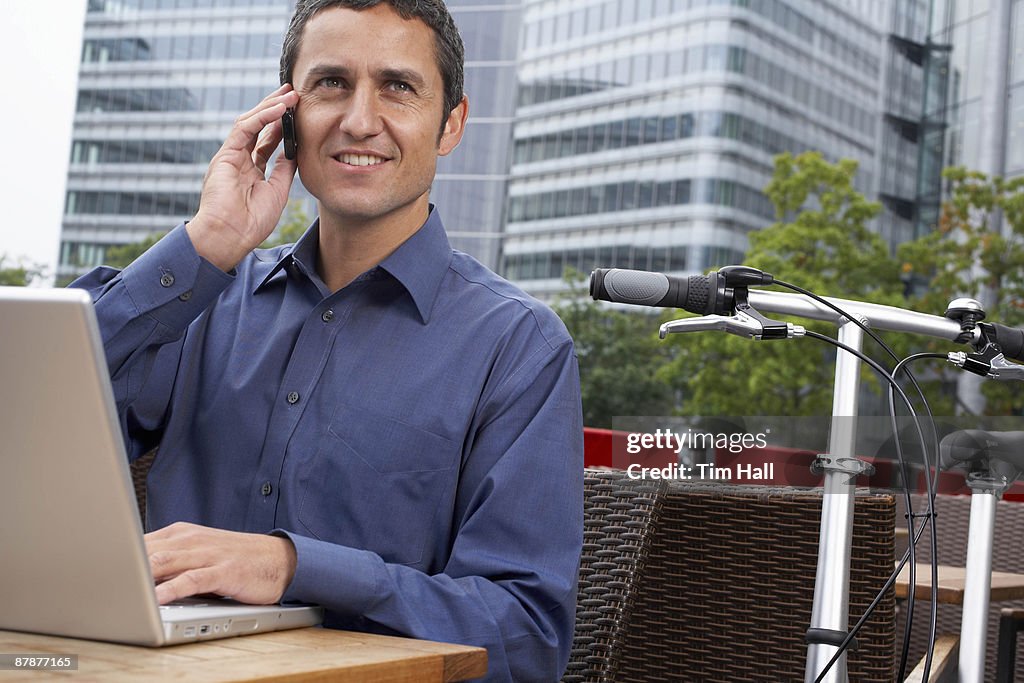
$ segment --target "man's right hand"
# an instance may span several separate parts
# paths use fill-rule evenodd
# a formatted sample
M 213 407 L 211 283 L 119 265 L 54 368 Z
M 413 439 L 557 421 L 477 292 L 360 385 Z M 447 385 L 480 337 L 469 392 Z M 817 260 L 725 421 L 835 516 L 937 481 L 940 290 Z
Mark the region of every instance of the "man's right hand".
M 209 165 L 202 187 L 199 210 L 185 228 L 198 254 L 225 271 L 229 271 L 273 232 L 285 207 L 297 163 L 279 154 L 269 178 L 266 174 L 267 162 L 282 139 L 281 117 L 287 109 L 297 106 L 298 96 L 287 83 L 269 95 L 253 109 L 238 118 L 224 143 Z

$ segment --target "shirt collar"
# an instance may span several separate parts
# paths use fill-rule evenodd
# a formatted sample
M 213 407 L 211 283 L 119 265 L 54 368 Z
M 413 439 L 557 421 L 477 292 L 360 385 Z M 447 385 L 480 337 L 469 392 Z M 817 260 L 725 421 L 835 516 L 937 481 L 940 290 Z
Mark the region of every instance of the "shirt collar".
M 260 280 L 252 294 L 257 293 L 271 282 L 277 279 L 286 277 L 285 269 L 293 264 L 308 277 L 315 277 L 316 254 L 319 232 L 319 219 L 317 218 L 295 244 L 285 247 L 279 252 L 280 256 L 265 277 Z
M 452 250 L 438 210 L 431 204 L 426 223 L 380 263 L 379 267 L 396 279 L 409 293 L 424 324 L 428 323 L 433 305 L 452 258 Z M 294 263 L 308 277 L 314 278 L 319 234 L 319 219 L 317 219 L 294 245 L 286 247 L 277 261 L 255 289 L 254 294 L 278 277 L 286 277 L 285 268 Z
M 430 314 L 445 275 L 451 262 L 453 253 L 438 210 L 431 204 L 427 220 L 419 230 L 411 236 L 392 253 L 380 263 L 380 267 L 391 275 L 403 285 L 414 301 L 423 323 L 429 322 Z

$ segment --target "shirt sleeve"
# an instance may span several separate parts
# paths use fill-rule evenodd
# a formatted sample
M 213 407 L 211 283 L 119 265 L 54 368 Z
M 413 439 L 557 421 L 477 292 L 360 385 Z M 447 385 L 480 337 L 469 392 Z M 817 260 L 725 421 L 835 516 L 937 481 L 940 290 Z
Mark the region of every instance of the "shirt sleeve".
M 197 254 L 182 223 L 122 271 L 102 266 L 74 281 L 70 286 L 88 291 L 93 300 L 122 427 L 127 437 L 130 457 L 137 457 L 156 445 L 157 434 L 165 413 L 186 329 L 220 294 L 234 278 L 220 270 Z
M 283 600 L 316 603 L 346 617 L 364 621 L 371 627 L 414 637 L 486 647 L 489 655 L 488 681 L 557 681 L 567 665 L 573 636 L 579 558 L 582 545 L 582 421 L 578 372 L 571 339 L 547 348 L 509 378 L 481 406 L 458 484 L 457 529 L 449 558 L 443 572 L 432 576 L 407 566 L 387 563 L 374 553 L 333 544 L 280 530 L 295 543 L 298 568 Z

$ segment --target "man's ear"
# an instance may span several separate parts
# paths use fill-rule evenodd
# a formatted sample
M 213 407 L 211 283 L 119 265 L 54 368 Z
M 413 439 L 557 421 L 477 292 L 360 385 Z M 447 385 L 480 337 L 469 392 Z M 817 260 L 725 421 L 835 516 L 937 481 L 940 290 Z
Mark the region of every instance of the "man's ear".
M 445 122 L 438 144 L 438 153 L 442 156 L 446 156 L 455 149 L 461 140 L 465 130 L 465 126 L 468 115 L 468 98 L 464 95 L 459 103 L 449 114 Z

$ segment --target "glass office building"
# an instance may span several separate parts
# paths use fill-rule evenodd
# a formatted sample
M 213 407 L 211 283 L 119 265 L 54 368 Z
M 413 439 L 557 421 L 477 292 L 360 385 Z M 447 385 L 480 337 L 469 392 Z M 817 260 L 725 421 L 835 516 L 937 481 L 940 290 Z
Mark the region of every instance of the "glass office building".
M 61 282 L 104 262 L 109 247 L 141 240 L 192 216 L 198 206 L 199 192 L 208 163 L 239 114 L 250 108 L 277 85 L 281 39 L 293 6 L 289 0 L 237 0 L 212 4 L 204 0 L 89 0 L 85 23 L 57 279 Z
M 462 34 L 466 50 L 465 90 L 470 102 L 468 127 L 460 145 L 451 155 L 439 159 L 437 175 L 431 190 L 431 199 L 440 209 L 453 247 L 471 254 L 492 269 L 498 269 L 511 154 L 510 146 L 516 103 L 518 41 L 522 16 L 522 0 L 447 0 L 447 5 Z
M 277 86 L 281 43 L 295 0 L 88 0 L 57 277 L 62 283 L 103 262 L 110 247 L 138 241 L 194 215 L 205 170 L 238 115 L 251 107 Z M 471 119 L 462 145 L 453 155 L 442 160 L 431 198 L 440 205 L 454 245 L 497 268 L 513 115 L 520 12 L 520 2 L 450 0 L 450 8 L 463 33 L 467 48 L 466 90 L 472 98 Z M 307 214 L 315 216 L 315 206 L 299 182 L 294 183 L 292 197 L 305 201 Z
M 935 0 L 931 26 L 932 41 L 949 45 L 950 80 L 948 101 L 934 103 L 929 111 L 946 115 L 948 125 L 945 166 L 963 166 L 989 174 L 1010 178 L 1024 175 L 1024 0 Z
M 541 297 L 564 288 L 560 280 L 566 266 L 585 272 L 598 265 L 685 273 L 741 261 L 749 232 L 774 222 L 773 208 L 761 191 L 770 178 L 774 154 L 819 149 L 831 160 L 846 156 L 859 160 L 858 190 L 885 200 L 887 211 L 877 227 L 893 243 L 913 236 L 923 69 L 918 47 L 925 33 L 928 2 L 879 0 L 525 0 L 521 46 L 520 81 L 504 253 L 504 272 Z M 901 141 L 894 153 L 881 153 L 896 137 Z

